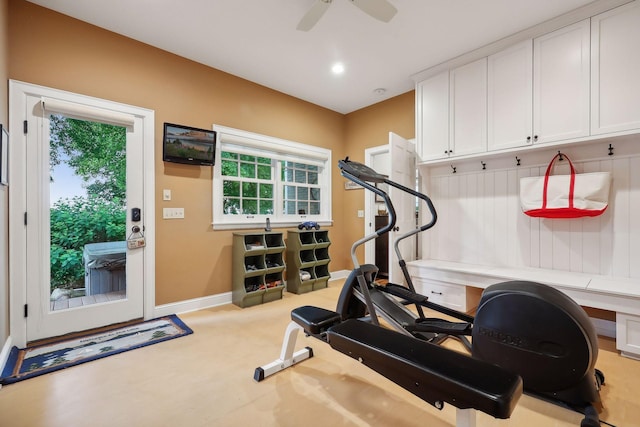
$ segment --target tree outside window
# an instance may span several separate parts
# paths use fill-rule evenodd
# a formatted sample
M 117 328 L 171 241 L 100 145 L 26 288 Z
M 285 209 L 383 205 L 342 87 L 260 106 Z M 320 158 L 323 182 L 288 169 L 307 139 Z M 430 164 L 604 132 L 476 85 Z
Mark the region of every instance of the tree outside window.
M 50 170 L 64 163 L 82 180 L 86 195 L 63 198 L 53 203 L 50 209 L 50 256 L 51 290 L 58 288 L 78 288 L 84 286 L 84 272 L 83 255 L 84 245 L 88 243 L 126 240 L 126 131 L 124 127 L 68 118 L 60 115 L 51 115 L 50 120 Z M 53 183 L 57 176 L 51 175 L 50 179 Z

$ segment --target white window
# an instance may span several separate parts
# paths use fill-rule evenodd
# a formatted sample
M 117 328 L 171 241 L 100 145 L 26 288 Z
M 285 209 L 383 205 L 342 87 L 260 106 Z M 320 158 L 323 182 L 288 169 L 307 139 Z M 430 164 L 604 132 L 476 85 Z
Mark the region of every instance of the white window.
M 296 225 L 304 221 L 315 221 L 323 225 L 331 225 L 331 151 L 326 149 L 216 125 L 217 136 L 216 157 L 213 178 L 213 226 L 217 229 L 246 228 L 263 228 L 268 217 L 273 227 L 284 227 Z

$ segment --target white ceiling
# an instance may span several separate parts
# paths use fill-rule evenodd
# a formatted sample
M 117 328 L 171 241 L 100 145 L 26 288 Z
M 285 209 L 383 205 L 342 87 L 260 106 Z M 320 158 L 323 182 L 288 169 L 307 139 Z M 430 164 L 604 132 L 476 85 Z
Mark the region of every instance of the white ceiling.
M 316 0 L 29 0 L 34 3 L 290 95 L 341 113 L 348 113 L 414 89 L 412 75 L 457 56 L 584 5 L 593 0 L 389 0 L 399 11 L 390 23 L 383 23 L 370 17 L 346 0 L 334 0 L 328 11 L 310 32 L 296 31 L 297 23 Z M 343 62 L 346 70 L 341 76 L 331 74 L 331 65 L 337 61 Z M 386 90 L 382 96 L 374 92 L 378 87 Z

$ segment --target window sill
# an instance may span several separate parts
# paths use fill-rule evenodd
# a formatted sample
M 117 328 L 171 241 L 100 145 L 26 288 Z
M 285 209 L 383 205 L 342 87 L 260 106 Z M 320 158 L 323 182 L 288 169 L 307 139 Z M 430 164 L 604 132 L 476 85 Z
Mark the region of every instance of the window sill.
M 249 222 L 229 223 L 212 223 L 213 230 L 230 230 L 253 229 L 264 229 L 267 224 L 263 221 L 250 223 Z M 296 227 L 303 221 L 293 222 L 279 222 L 271 221 L 271 229 L 288 228 Z M 331 226 L 333 224 L 332 220 L 317 220 L 316 222 L 322 227 Z

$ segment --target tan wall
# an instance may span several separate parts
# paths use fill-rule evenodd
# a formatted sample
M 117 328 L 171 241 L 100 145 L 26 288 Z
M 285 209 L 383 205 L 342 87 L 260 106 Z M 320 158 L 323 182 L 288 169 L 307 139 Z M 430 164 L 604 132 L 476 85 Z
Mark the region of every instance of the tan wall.
M 354 228 L 358 201 L 346 198 L 343 179 L 334 165 L 347 154 L 361 161 L 364 148 L 386 143 L 386 134 L 391 130 L 408 138 L 413 137 L 413 92 L 345 116 L 185 59 L 37 6 L 23 0 L 9 0 L 10 25 L 9 78 L 148 108 L 155 111 L 156 151 L 155 155 L 156 183 L 156 304 L 163 304 L 231 291 L 231 232 L 213 232 L 211 226 L 211 168 L 164 164 L 161 159 L 162 126 L 164 121 L 206 128 L 218 124 L 332 149 L 333 225 L 330 229 L 332 244 L 330 251 L 332 271 L 351 268 L 349 249 L 353 241 L 362 235 L 362 227 Z M 185 207 L 185 219 L 166 221 L 161 218 L 162 207 Z M 161 195 L 164 188 L 172 190 L 172 202 L 163 202 Z
M 346 115 L 346 140 L 348 141 L 347 154 L 352 160 L 364 162 L 364 149 L 388 144 L 389 132 L 393 132 L 407 139 L 415 138 L 415 92 L 411 91 L 385 101 Z M 364 225 L 364 218 L 357 218 L 357 210 L 364 210 L 364 197 L 360 195 L 356 197 L 344 197 L 345 220 L 347 223 L 345 229 L 345 236 L 349 246 L 363 235 Z M 363 247 L 358 253 L 360 262 L 363 262 L 364 256 Z M 348 191 L 350 196 L 356 191 L 362 194 L 361 190 L 343 190 L 343 192 Z
M 140 43 L 48 10 L 22 0 L 10 0 L 10 78 L 46 86 L 131 104 L 155 110 L 156 228 L 156 304 L 162 304 L 231 291 L 231 232 L 212 232 L 212 169 L 208 167 L 194 167 L 163 164 L 161 157 L 162 126 L 165 121 L 210 129 L 214 123 L 332 149 L 336 156 L 342 155 L 344 144 L 344 116 Z M 160 217 L 163 206 L 184 207 L 186 220 L 165 221 Z M 344 245 L 338 225 L 330 230 L 337 249 Z M 333 269 L 347 268 L 332 247 Z M 172 202 L 163 202 L 161 195 L 164 188 L 172 189 Z M 335 212 L 336 223 L 340 223 L 340 212 Z
M 9 297 L 8 282 L 8 191 L 7 187 L 0 186 L 0 349 L 9 335 L 9 305 L 8 301 Z M 8 0 L 0 0 L 0 115 L 0 123 L 4 126 L 8 126 L 8 56 Z

